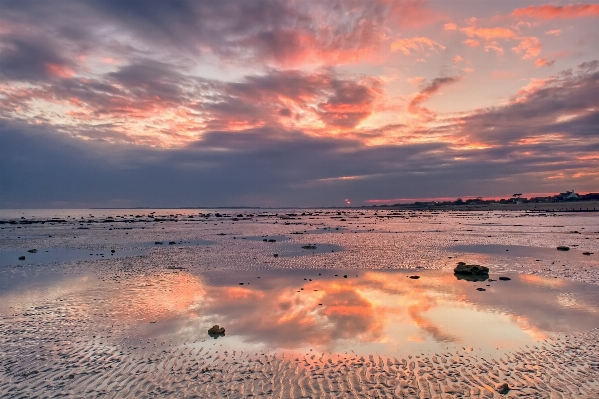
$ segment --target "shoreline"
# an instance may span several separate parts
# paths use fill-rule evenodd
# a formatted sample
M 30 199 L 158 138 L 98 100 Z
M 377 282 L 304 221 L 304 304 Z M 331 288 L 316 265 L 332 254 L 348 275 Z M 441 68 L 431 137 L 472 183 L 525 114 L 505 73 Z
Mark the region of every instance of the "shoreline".
M 577 201 L 575 202 L 545 203 L 500 204 L 461 205 L 425 205 L 407 204 L 388 206 L 380 206 L 353 208 L 351 209 L 388 210 L 417 210 L 422 211 L 429 210 L 440 211 L 438 210 L 449 211 L 518 211 L 541 212 L 599 212 L 599 201 Z

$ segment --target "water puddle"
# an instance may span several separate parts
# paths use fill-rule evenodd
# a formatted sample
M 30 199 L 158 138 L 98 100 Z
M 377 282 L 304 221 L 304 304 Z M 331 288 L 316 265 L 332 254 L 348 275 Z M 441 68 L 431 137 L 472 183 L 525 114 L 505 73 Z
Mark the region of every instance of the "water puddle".
M 398 271 L 308 270 L 210 273 L 198 277 L 179 272 L 170 290 L 169 309 L 179 309 L 181 314 L 167 312 L 146 317 L 146 323 L 139 325 L 138 334 L 142 338 L 200 340 L 210 342 L 215 339 L 219 348 L 234 350 L 269 350 L 277 352 L 317 352 L 400 355 L 423 352 L 445 352 L 452 349 L 473 351 L 492 356 L 503 350 L 515 349 L 547 338 L 558 333 L 573 333 L 599 327 L 599 286 L 529 275 L 506 274 L 510 281 L 499 281 L 497 276 L 491 275 L 492 281 L 466 281 L 446 272 L 418 272 L 418 278 L 410 278 L 415 274 Z M 214 323 L 227 328 L 224 336 L 209 337 L 207 331 Z
M 26 250 L 6 250 L 0 251 L 0 266 L 7 266 L 18 267 L 28 265 L 39 265 L 55 263 L 64 263 L 71 262 L 113 258 L 120 258 L 143 255 L 147 253 L 147 250 L 141 249 L 118 249 L 113 253 L 111 249 L 99 250 L 78 249 L 56 248 L 48 249 L 36 249 L 37 252 L 33 253 Z

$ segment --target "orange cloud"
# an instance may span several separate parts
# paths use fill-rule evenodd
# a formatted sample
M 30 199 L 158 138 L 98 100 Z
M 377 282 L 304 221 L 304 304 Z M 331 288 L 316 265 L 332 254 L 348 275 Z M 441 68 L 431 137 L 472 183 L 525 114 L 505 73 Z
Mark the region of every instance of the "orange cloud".
M 553 65 L 555 61 L 553 60 L 550 61 L 544 58 L 540 59 L 538 59 L 535 61 L 535 65 L 536 67 L 551 66 Z
M 482 28 L 470 27 L 460 28 L 460 30 L 470 37 L 477 37 L 485 40 L 502 39 L 517 39 L 517 35 L 512 30 L 505 28 L 498 27 L 492 28 Z
M 465 44 L 470 47 L 476 47 L 480 46 L 480 42 L 476 40 L 472 39 L 468 39 L 464 41 Z
M 585 17 L 599 17 L 599 4 L 575 4 L 577 5 L 557 6 L 549 5 L 535 6 L 531 6 L 514 10 L 512 16 L 519 18 L 523 17 L 527 17 L 548 20 L 560 18 L 563 19 Z
M 522 59 L 528 59 L 536 57 L 540 53 L 542 45 L 536 37 L 525 37 L 521 39 L 520 43 L 516 46 L 511 49 L 518 54 L 524 53 Z
M 391 44 L 391 50 L 395 52 L 396 51 L 402 51 L 405 55 L 409 55 L 412 51 L 417 52 L 421 52 L 427 50 L 435 50 L 439 49 L 444 50 L 445 46 L 431 39 L 424 37 L 416 37 L 409 39 L 399 39 L 395 41 Z

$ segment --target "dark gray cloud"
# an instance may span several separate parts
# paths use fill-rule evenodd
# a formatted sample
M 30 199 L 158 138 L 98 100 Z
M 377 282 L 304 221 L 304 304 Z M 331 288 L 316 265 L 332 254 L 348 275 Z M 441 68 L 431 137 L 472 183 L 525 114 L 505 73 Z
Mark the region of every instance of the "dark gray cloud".
M 356 61 L 364 57 L 364 52 L 381 44 L 386 23 L 399 24 L 408 19 L 410 14 L 424 9 L 423 1 L 409 1 L 389 2 L 385 1 L 337 0 L 324 2 L 273 0 L 173 0 L 164 2 L 135 0 L 126 1 L 102 0 L 87 2 L 60 0 L 49 3 L 2 0 L 0 4 L 5 19 L 14 23 L 15 30 L 27 26 L 34 27 L 38 37 L 55 37 L 78 47 L 79 51 L 92 50 L 113 46 L 127 37 L 134 46 L 134 52 L 148 53 L 147 48 L 158 49 L 179 59 L 183 53 L 190 59 L 207 54 L 215 55 L 225 60 L 268 62 L 291 64 L 311 57 L 324 58 L 338 62 Z

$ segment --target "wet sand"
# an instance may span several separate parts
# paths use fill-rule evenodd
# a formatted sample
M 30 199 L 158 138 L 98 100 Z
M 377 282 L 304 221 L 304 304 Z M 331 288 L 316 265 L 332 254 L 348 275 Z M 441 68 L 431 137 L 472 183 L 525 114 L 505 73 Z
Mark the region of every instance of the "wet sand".
M 0 233 L 0 249 L 9 258 L 22 253 L 26 260 L 7 260 L 0 270 L 0 397 L 344 397 L 455 398 L 460 397 L 599 398 L 599 331 L 593 325 L 599 305 L 591 294 L 599 282 L 599 230 L 596 217 L 585 215 L 543 217 L 499 212 L 441 215 L 407 212 L 300 213 L 294 210 L 266 216 L 214 217 L 191 218 L 171 212 L 158 221 L 85 224 L 80 231 L 80 217 L 41 224 L 3 224 Z M 465 332 L 453 343 L 445 341 L 440 331 L 449 331 L 452 321 L 443 324 L 442 312 L 435 318 L 434 309 L 445 309 L 451 303 L 487 313 L 526 333 L 529 341 L 508 339 L 500 349 L 472 348 Z M 502 275 L 513 276 L 509 283 L 526 285 L 508 292 L 508 284 L 452 281 L 451 270 L 458 260 L 489 265 L 492 278 Z M 27 249 L 54 251 L 103 251 L 104 258 L 35 260 Z M 386 328 L 401 320 L 425 340 L 408 344 L 408 336 Z M 229 328 L 228 334 L 213 340 L 206 331 L 214 322 Z M 403 317 L 400 310 L 422 305 L 423 318 Z M 281 314 L 267 315 L 260 306 L 286 304 L 291 297 L 290 308 L 277 309 Z M 406 344 L 393 354 L 388 337 Z M 327 292 L 322 307 L 306 298 L 324 298 L 315 289 Z M 337 249 L 333 252 L 301 248 L 313 245 Z M 496 388 L 506 382 L 512 390 L 502 396 Z M 561 254 L 554 247 L 568 244 L 572 250 Z M 473 291 L 455 291 L 458 283 Z M 249 325 L 238 322 L 249 314 Z M 298 330 L 298 338 L 283 339 Z M 579 319 L 572 319 L 575 310 L 582 312 Z M 260 284 L 249 278 L 261 276 Z

